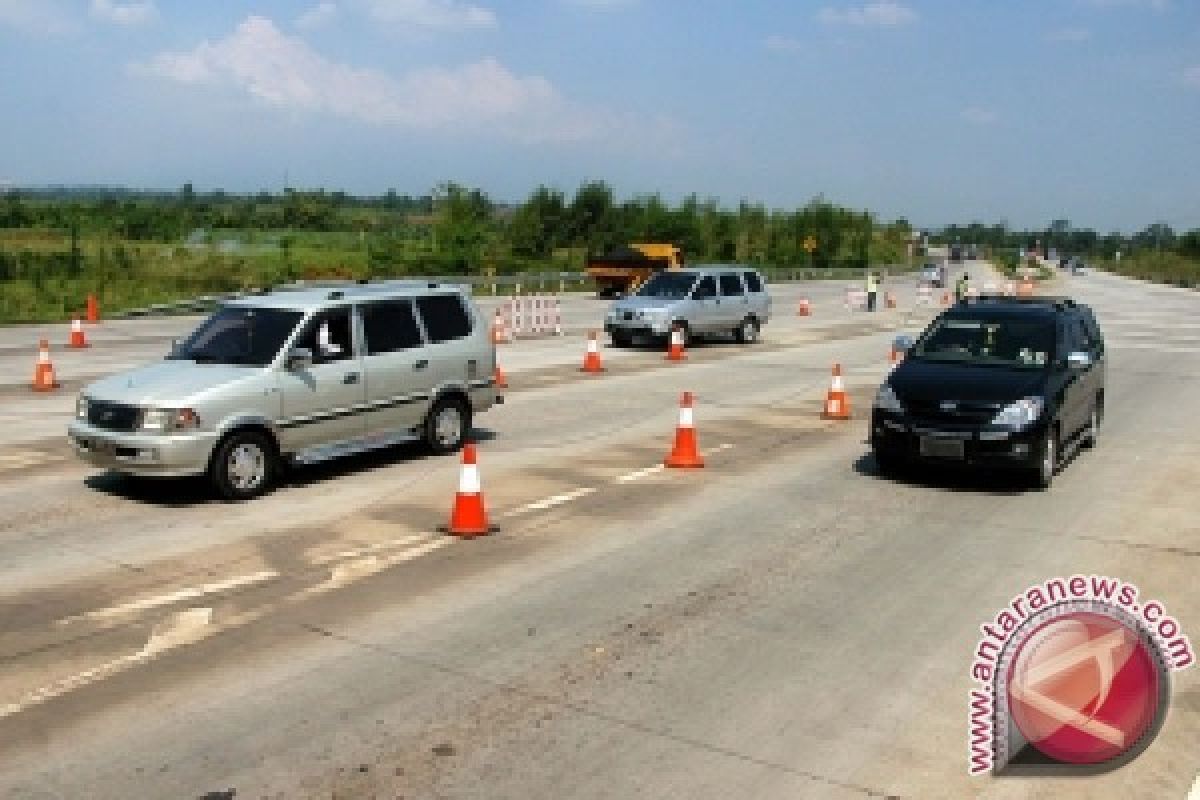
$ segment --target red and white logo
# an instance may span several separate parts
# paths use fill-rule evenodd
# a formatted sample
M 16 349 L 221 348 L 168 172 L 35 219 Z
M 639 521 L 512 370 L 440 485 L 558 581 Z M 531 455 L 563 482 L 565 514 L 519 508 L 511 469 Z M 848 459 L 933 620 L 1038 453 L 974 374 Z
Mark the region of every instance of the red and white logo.
M 1114 578 L 1076 575 L 1069 578 L 1055 578 L 1026 589 L 984 626 L 970 671 L 977 685 L 969 691 L 969 773 L 1094 774 L 1115 769 L 1134 759 L 1152 743 L 1165 721 L 1170 693 L 1170 672 L 1190 667 L 1195 660 L 1189 639 L 1159 601 L 1141 602 L 1137 587 Z

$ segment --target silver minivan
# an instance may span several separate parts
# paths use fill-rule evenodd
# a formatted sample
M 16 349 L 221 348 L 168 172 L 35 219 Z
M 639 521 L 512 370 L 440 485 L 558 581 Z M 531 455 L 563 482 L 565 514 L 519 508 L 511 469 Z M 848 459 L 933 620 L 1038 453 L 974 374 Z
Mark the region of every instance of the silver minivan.
M 605 329 L 615 346 L 628 346 L 637 338 L 663 339 L 675 328 L 680 328 L 688 339 L 711 334 L 731 334 L 741 343 L 752 343 L 758 340 L 762 326 L 770 319 L 771 301 L 765 278 L 756 269 L 739 265 L 704 265 L 654 273 L 634 294 L 615 301 L 605 317 Z
M 93 465 L 122 473 L 159 476 L 208 475 L 221 495 L 230 500 L 248 499 L 266 491 L 286 463 L 310 463 L 407 441 L 422 441 L 435 453 L 452 453 L 462 445 L 471 428 L 472 416 L 502 401 L 494 387 L 495 351 L 486 322 L 469 296 L 455 286 L 397 281 L 338 288 L 280 292 L 228 302 L 160 362 L 103 379 L 83 388 L 67 435 L 79 456 Z

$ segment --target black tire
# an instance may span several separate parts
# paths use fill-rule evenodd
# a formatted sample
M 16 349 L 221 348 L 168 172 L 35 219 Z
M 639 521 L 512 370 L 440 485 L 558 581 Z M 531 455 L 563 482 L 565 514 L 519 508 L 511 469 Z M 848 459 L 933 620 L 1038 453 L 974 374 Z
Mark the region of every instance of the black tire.
M 614 332 L 610 334 L 611 343 L 614 347 L 625 348 L 632 346 L 633 342 L 633 337 L 628 334 L 621 334 Z
M 1089 416 L 1089 421 L 1082 434 L 1081 446 L 1090 449 L 1095 447 L 1098 443 L 1099 431 L 1103 416 L 1103 404 L 1098 398 L 1093 404 Z
M 758 340 L 761 327 L 758 321 L 753 317 L 746 317 L 734 331 L 734 337 L 739 344 L 755 344 Z
M 463 446 L 471 430 L 471 411 L 466 401 L 458 396 L 443 396 L 436 401 L 426 417 L 422 427 L 422 439 L 427 449 L 435 455 L 446 455 L 457 451 Z
M 874 449 L 872 453 L 875 463 L 877 474 L 885 477 L 889 477 L 897 475 L 902 472 L 905 464 L 902 458 L 896 454 Z
M 1031 471 L 1035 487 L 1042 490 L 1050 489 L 1058 466 L 1059 454 L 1059 445 L 1056 427 L 1052 426 L 1047 430 L 1039 447 L 1038 458 L 1038 465 Z
M 235 431 L 222 440 L 214 451 L 209 471 L 210 480 L 222 498 L 230 502 L 241 502 L 260 496 L 270 489 L 278 473 L 278 457 L 275 444 L 270 437 L 258 431 Z

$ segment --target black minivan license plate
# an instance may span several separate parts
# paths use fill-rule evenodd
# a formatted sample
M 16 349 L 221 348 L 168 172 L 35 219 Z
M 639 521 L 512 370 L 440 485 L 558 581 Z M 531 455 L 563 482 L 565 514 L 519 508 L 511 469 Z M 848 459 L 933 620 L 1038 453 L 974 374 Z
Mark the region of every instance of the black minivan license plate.
M 949 439 L 925 436 L 920 438 L 920 455 L 925 457 L 955 459 L 963 459 L 965 456 L 963 439 Z

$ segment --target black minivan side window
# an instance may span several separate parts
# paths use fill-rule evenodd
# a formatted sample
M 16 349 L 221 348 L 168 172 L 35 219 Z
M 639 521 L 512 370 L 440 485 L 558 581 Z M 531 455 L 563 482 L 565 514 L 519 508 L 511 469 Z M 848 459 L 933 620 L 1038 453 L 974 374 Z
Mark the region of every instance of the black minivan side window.
M 431 344 L 463 338 L 469 335 L 472 329 L 471 320 L 458 294 L 433 294 L 416 297 L 416 304 Z
M 752 293 L 759 293 L 763 291 L 762 283 L 758 275 L 753 272 L 744 272 L 743 275 L 748 291 Z
M 741 296 L 745 293 L 742 286 L 741 280 L 737 274 L 724 273 L 719 276 L 719 280 L 721 295 L 726 297 Z
M 704 276 L 697 284 L 693 291 L 692 295 L 694 299 L 700 299 L 716 297 L 716 286 L 712 276 Z
M 366 351 L 368 355 L 379 355 L 419 347 L 422 343 L 422 335 L 409 300 L 402 299 L 370 303 L 360 307 L 366 343 Z

